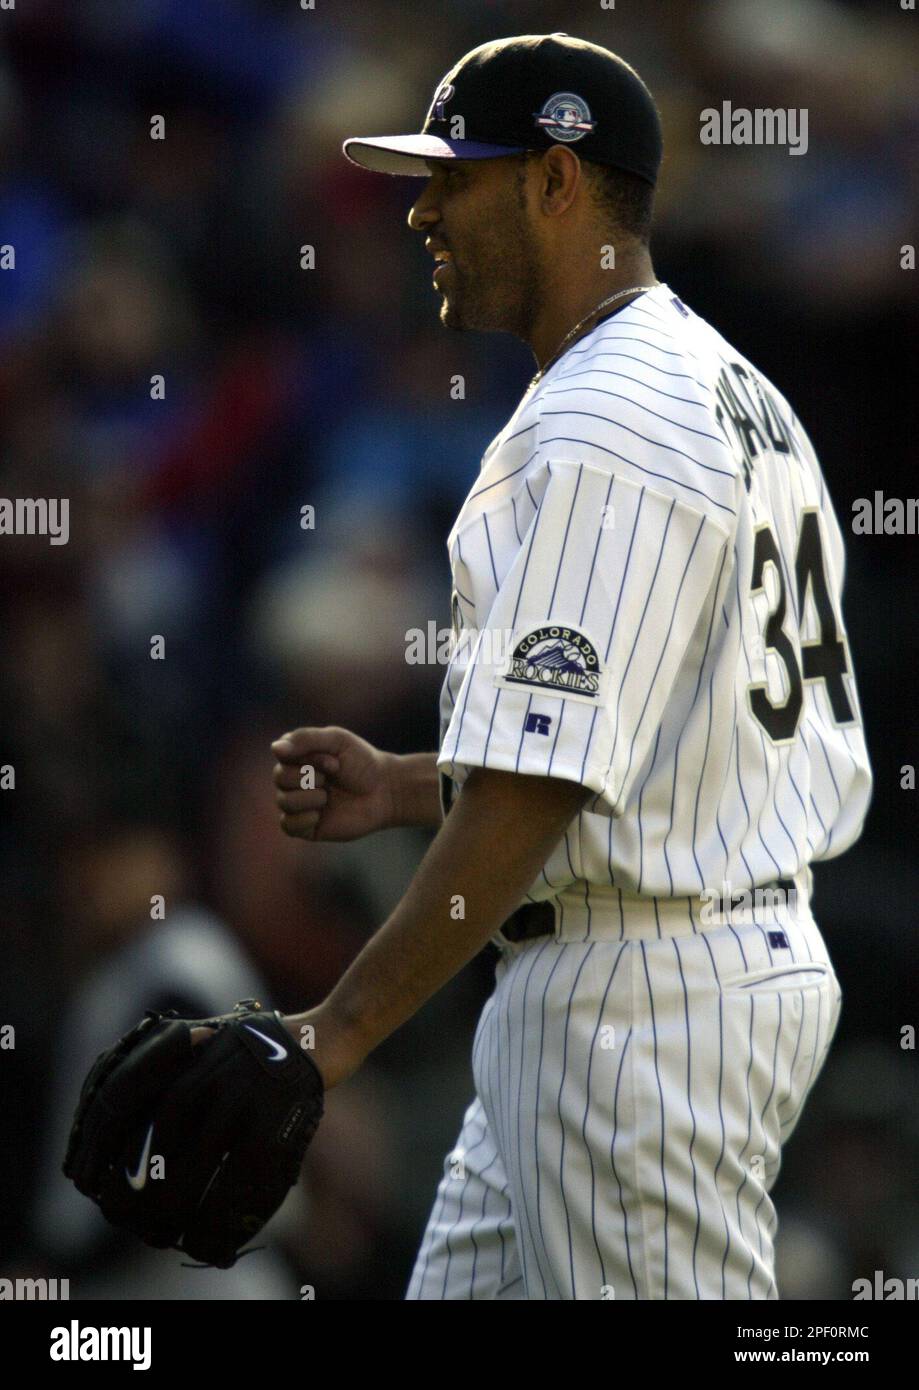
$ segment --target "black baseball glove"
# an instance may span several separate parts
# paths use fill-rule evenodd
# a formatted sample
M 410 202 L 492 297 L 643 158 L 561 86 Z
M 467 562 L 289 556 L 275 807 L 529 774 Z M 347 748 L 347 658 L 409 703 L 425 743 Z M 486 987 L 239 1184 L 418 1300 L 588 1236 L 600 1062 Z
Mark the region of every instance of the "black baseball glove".
M 231 1014 L 208 1020 L 182 1020 L 173 1013 L 148 1012 L 140 1023 L 95 1062 L 83 1085 L 62 1170 L 81 1192 L 95 1200 L 109 1222 L 131 1231 L 152 1247 L 175 1247 L 197 1260 L 224 1268 L 233 1265 L 243 1247 L 276 1211 L 294 1182 L 323 1111 L 323 1081 L 313 1061 L 296 1045 L 277 1012 L 265 1012 L 256 1000 L 238 1003 Z M 214 1027 L 214 1036 L 193 1045 L 190 1032 L 197 1026 Z

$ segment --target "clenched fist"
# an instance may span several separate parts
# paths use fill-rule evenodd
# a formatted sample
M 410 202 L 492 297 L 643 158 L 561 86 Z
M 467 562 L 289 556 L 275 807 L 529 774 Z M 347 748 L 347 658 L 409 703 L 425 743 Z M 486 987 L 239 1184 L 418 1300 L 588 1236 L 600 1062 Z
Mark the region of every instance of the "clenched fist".
M 396 791 L 400 758 L 379 750 L 352 732 L 338 727 L 300 728 L 277 739 L 270 747 L 278 760 L 273 773 L 282 830 L 290 836 L 319 841 L 349 841 L 398 824 Z

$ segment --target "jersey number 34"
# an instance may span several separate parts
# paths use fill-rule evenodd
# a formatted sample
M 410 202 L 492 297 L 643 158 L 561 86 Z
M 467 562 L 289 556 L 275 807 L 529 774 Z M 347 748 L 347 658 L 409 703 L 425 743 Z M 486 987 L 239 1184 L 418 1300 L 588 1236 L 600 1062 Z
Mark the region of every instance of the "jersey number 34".
M 801 661 L 785 629 L 787 594 L 782 558 L 772 529 L 767 525 L 756 530 L 750 593 L 763 592 L 765 566 L 773 564 L 779 587 L 778 600 L 765 626 L 765 645 L 782 660 L 787 674 L 788 696 L 782 704 L 774 704 L 768 697 L 767 682 L 753 683 L 748 689 L 750 710 L 773 742 L 788 742 L 795 737 L 803 704 L 803 682 L 824 681 L 835 723 L 840 725 L 853 722 L 855 716 L 843 678 L 848 674 L 845 640 L 839 635 L 839 625 L 827 582 L 818 511 L 806 509 L 801 516 L 795 556 L 795 582 L 799 625 L 803 619 L 809 591 L 812 597 L 818 622 L 819 636 L 816 641 L 799 641 Z

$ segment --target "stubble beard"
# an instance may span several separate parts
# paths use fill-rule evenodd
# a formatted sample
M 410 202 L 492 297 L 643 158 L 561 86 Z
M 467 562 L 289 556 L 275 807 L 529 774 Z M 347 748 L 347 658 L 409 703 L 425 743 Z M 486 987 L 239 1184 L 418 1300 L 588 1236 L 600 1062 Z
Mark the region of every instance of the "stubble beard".
M 439 317 L 443 327 L 457 331 L 507 332 L 528 343 L 542 300 L 542 275 L 526 231 L 525 220 L 520 216 L 512 221 L 499 245 L 483 248 L 483 254 L 476 257 L 479 264 L 489 267 L 468 278 L 454 260 L 452 283 L 449 293 L 444 292 Z

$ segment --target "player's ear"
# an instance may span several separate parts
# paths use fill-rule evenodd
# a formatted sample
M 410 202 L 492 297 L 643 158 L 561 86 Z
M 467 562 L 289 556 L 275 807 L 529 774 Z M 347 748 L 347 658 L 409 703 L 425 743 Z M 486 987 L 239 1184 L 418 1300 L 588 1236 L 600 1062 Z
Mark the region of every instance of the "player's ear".
M 563 145 L 556 145 L 544 152 L 540 160 L 540 174 L 541 178 L 540 199 L 541 210 L 548 216 L 558 216 L 568 210 L 575 198 L 582 179 L 580 159 Z

